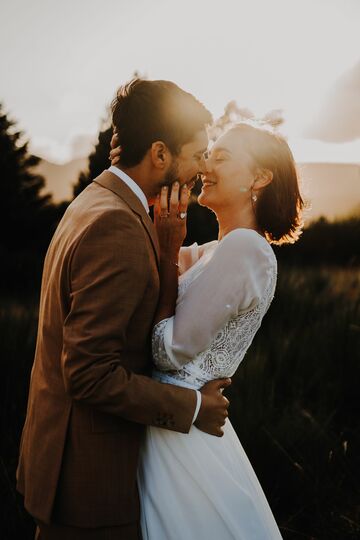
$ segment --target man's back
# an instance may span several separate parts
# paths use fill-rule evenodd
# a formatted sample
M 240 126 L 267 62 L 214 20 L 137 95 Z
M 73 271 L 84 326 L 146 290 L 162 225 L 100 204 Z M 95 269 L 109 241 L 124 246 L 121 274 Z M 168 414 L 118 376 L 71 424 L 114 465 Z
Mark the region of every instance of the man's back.
M 140 375 L 148 372 L 150 367 L 150 332 L 159 292 L 156 245 L 151 221 L 138 199 L 127 186 L 106 172 L 84 191 L 68 208 L 54 235 L 45 260 L 40 305 L 38 337 L 30 388 L 27 417 L 22 438 L 18 476 L 18 488 L 25 496 L 25 506 L 32 515 L 45 522 L 55 519 L 59 523 L 84 527 L 111 526 L 137 520 L 139 511 L 136 484 L 136 472 L 138 453 L 143 431 L 143 424 L 156 423 L 155 417 L 171 407 L 174 391 L 169 386 L 169 392 L 160 398 L 156 383 Z M 188 411 L 178 413 L 180 424 L 174 423 L 174 428 L 184 432 L 190 427 L 194 404 L 191 399 Z M 186 396 L 176 390 L 178 408 Z

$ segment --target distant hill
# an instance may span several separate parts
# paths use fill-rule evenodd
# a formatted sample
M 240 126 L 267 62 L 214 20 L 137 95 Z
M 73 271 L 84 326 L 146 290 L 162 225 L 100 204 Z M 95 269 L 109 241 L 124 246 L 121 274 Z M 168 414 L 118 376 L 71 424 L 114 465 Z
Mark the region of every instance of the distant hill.
M 73 198 L 72 186 L 76 183 L 80 172 L 87 170 L 88 161 L 88 157 L 76 159 L 62 165 L 52 163 L 46 160 L 42 159 L 38 166 L 36 167 L 36 171 L 45 178 L 46 184 L 44 191 L 51 193 L 55 202 L 70 200 Z
M 351 213 L 360 214 L 360 165 L 355 164 L 329 163 L 302 163 L 298 165 L 302 181 L 302 190 L 306 199 L 310 201 L 311 206 L 307 213 L 307 221 L 318 218 L 322 215 L 330 219 L 346 216 Z M 88 158 L 81 158 L 69 162 L 63 165 L 57 165 L 42 159 L 36 170 L 45 177 L 46 183 L 45 190 L 53 194 L 55 202 L 72 199 L 72 187 L 77 181 L 80 172 L 87 169 Z
M 302 179 L 303 191 L 305 198 L 309 200 L 311 206 L 308 212 L 308 219 L 315 219 L 323 215 L 330 219 L 341 217 L 345 217 L 351 214 L 356 214 L 360 215 L 360 165 L 356 164 L 330 163 L 304 163 L 298 165 Z

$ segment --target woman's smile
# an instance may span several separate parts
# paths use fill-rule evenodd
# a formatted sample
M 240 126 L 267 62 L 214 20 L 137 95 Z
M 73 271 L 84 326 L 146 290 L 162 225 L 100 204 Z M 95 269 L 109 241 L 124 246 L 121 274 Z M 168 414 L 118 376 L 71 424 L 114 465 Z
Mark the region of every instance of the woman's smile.
M 216 185 L 217 182 L 213 182 L 215 181 L 209 179 L 205 177 L 205 178 L 202 179 L 202 188 L 208 188 L 213 186 Z

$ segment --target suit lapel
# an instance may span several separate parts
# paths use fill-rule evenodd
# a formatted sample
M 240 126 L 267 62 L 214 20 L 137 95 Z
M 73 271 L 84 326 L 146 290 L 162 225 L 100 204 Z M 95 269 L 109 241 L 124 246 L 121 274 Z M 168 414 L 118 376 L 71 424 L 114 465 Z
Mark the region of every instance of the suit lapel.
M 153 223 L 140 200 L 135 194 L 119 177 L 108 171 L 104 171 L 93 181 L 96 183 L 110 190 L 120 197 L 131 209 L 135 213 L 141 218 L 142 223 L 148 234 L 152 244 L 155 253 L 158 266 L 159 266 L 160 256 L 160 249 L 156 231 Z

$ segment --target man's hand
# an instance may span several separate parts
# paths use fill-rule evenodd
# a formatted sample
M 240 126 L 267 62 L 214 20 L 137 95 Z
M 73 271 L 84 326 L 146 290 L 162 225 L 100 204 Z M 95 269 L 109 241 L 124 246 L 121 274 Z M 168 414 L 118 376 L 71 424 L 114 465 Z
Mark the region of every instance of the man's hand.
M 198 416 L 195 422 L 195 426 L 202 431 L 219 437 L 223 436 L 223 432 L 222 427 L 225 423 L 228 413 L 229 402 L 226 397 L 222 395 L 222 390 L 231 384 L 231 379 L 221 379 L 217 380 L 211 381 L 203 386 L 200 391 L 202 395 L 202 401 Z

